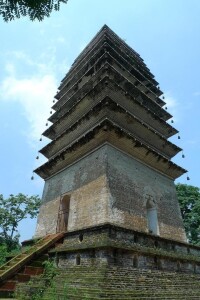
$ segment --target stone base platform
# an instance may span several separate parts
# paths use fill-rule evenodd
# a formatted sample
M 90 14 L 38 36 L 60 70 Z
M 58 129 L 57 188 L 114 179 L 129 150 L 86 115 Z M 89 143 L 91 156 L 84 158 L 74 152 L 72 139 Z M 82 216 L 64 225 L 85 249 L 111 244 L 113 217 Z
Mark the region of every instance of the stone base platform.
M 57 266 L 62 269 L 78 265 L 85 266 L 91 266 L 104 264 L 116 266 L 131 267 L 149 270 L 158 270 L 189 273 L 200 274 L 200 247 L 195 246 L 185 243 L 179 242 L 173 239 L 169 240 L 154 235 L 131 230 L 108 224 L 66 233 L 63 244 L 59 245 L 49 252 L 49 254 L 55 261 Z

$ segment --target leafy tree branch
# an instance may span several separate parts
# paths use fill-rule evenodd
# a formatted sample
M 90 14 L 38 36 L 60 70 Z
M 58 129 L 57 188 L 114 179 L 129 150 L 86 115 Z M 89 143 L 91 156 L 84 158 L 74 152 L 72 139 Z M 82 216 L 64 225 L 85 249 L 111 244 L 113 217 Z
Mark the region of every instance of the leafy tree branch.
M 183 184 L 177 184 L 176 186 L 177 194 L 180 206 L 187 237 L 190 243 L 200 245 L 200 189 L 197 187 L 189 185 Z
M 15 246 L 18 242 L 19 237 L 17 229 L 20 221 L 29 217 L 32 219 L 36 217 L 38 213 L 40 204 L 41 202 L 39 196 L 27 196 L 20 193 L 16 196 L 12 195 L 7 199 L 4 199 L 3 195 L 0 194 L 0 242 L 6 244 L 9 251 Z
M 0 0 L 0 16 L 2 16 L 4 21 L 8 22 L 21 17 L 27 16 L 29 17 L 31 21 L 37 20 L 42 21 L 45 17 L 49 17 L 53 10 L 58 11 L 60 10 L 60 4 L 63 3 L 67 3 L 68 0 Z

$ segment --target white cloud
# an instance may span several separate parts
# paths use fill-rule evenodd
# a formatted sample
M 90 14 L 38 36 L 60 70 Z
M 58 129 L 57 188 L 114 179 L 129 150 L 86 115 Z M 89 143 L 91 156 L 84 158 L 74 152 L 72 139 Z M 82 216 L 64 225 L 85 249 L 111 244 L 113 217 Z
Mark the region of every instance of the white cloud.
M 180 116 L 179 115 L 179 104 L 178 100 L 174 98 L 174 97 L 169 94 L 171 93 L 167 93 L 165 94 L 165 98 L 164 100 L 166 103 L 165 107 L 167 107 L 167 111 L 173 116 L 173 120 L 175 121 L 179 121 L 178 120 Z
M 196 91 L 198 92 L 194 92 L 193 95 L 196 96 L 200 96 L 200 91 Z
M 15 72 L 15 68 L 13 64 L 9 62 L 7 64 L 6 62 L 5 68 L 6 72 L 10 74 L 14 74 Z
M 165 101 L 167 105 L 170 109 L 173 109 L 177 107 L 178 105 L 178 101 L 173 97 L 168 94 L 166 94 L 165 99 Z
M 196 139 L 189 139 L 191 140 L 187 140 L 186 143 L 191 145 L 192 146 L 196 146 L 194 147 L 198 146 L 198 145 L 200 141 L 200 140 Z
M 47 57 L 43 52 L 42 56 L 43 60 L 33 61 L 26 53 L 20 52 L 13 52 L 11 57 L 14 57 L 13 62 L 5 62 L 5 67 L 6 75 L 3 79 L 0 85 L 0 101 L 18 102 L 21 106 L 24 114 L 30 126 L 25 129 L 25 133 L 32 144 L 34 144 L 37 139 L 37 142 L 42 132 L 46 129 L 45 124 L 50 113 L 53 98 L 56 92 L 58 84 L 56 76 L 57 74 L 57 70 L 61 66 L 56 66 L 53 56 L 49 62 Z M 28 70 L 20 74 L 19 70 L 23 62 L 23 70 Z M 31 65 L 31 69 L 27 68 Z M 48 63 L 44 62 L 48 61 Z
M 66 41 L 64 37 L 63 36 L 59 36 L 57 39 L 57 42 L 64 44 Z
M 19 79 L 14 76 L 9 76 L 5 78 L 1 86 L 1 90 L 4 95 L 4 99 L 8 101 L 16 101 L 20 103 L 23 107 L 25 116 L 26 116 L 30 124 L 30 134 L 32 139 L 38 139 L 38 138 L 45 127 L 45 122 L 49 115 L 49 111 L 52 104 L 52 99 L 55 94 L 57 85 L 55 78 L 51 75 L 45 75 L 41 76 L 34 76 L 28 79 L 24 78 L 23 79 Z
M 81 53 L 88 44 L 87 42 L 83 42 L 80 46 L 79 49 L 79 53 Z
M 22 51 L 12 51 L 9 53 L 8 51 L 7 55 L 11 54 L 12 56 L 19 60 L 23 60 L 24 63 L 25 61 L 25 63 L 30 65 L 34 65 L 34 61 L 25 53 Z

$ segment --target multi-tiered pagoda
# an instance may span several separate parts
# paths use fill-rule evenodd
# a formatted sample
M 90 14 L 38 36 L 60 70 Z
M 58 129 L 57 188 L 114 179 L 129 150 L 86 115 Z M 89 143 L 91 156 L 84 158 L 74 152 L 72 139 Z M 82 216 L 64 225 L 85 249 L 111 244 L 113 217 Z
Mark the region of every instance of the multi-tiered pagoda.
M 186 171 L 170 160 L 182 149 L 172 143 L 167 139 L 178 132 L 167 122 L 172 116 L 162 107 L 166 104 L 161 98 L 162 93 L 156 80 L 139 55 L 112 31 L 107 26 L 103 27 L 78 57 L 61 83 L 59 91 L 55 97 L 58 101 L 53 105 L 54 113 L 49 119 L 53 124 L 42 134 L 53 141 L 39 151 L 48 158 L 47 162 L 34 171 L 45 180 L 45 185 L 42 204 L 38 221 L 36 236 L 40 236 L 65 230 L 71 231 L 107 223 L 118 225 L 123 227 L 140 231 L 153 233 L 162 237 L 171 238 L 181 241 L 185 241 L 185 235 L 175 192 L 174 180 Z
M 0 292 L 13 292 L 17 281 L 27 280 L 27 276 L 37 275 L 43 272 L 37 266 L 43 259 L 52 258 L 57 269 L 57 274 L 53 280 L 53 286 L 46 281 L 44 276 L 27 285 L 19 285 L 18 290 L 24 292 L 25 298 L 39 294 L 40 299 L 70 299 L 111 300 L 154 299 L 161 300 L 165 299 L 188 300 L 200 299 L 200 248 L 187 243 L 173 181 L 186 171 L 170 161 L 181 149 L 169 141 L 169 137 L 177 134 L 177 130 L 170 125 L 168 121 L 172 116 L 164 109 L 165 102 L 157 82 L 138 54 L 105 25 L 103 27 L 78 57 L 60 85 L 53 108 L 56 112 L 48 119 L 53 123 L 43 134 L 53 141 L 39 151 L 49 160 L 34 171 L 45 180 L 45 184 L 35 237 L 39 239 L 24 242 L 24 245 L 34 244 L 30 249 L 15 258 L 0 269 Z

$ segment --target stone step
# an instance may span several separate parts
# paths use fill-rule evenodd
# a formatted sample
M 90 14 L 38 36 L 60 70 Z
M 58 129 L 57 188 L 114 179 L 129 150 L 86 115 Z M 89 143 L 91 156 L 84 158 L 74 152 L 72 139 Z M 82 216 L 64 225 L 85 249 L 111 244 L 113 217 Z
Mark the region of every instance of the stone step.
M 23 273 L 27 275 L 31 275 L 32 276 L 37 275 L 41 275 L 43 273 L 44 269 L 43 267 L 26 266 L 25 266 Z
M 0 291 L 0 298 L 1 300 L 4 299 L 12 299 L 13 300 L 12 295 L 13 295 L 13 291 Z
M 16 286 L 17 281 L 15 280 L 8 280 L 2 284 L 0 288 L 0 291 L 14 291 Z
M 67 268 L 64 270 L 58 270 L 58 274 L 53 280 L 55 285 L 53 289 L 50 288 L 45 291 L 43 299 L 49 300 L 53 294 L 54 299 L 63 300 L 68 299 L 77 300 L 81 299 L 98 300 L 110 300 L 130 300 L 128 299 L 141 300 L 150 299 L 155 300 L 159 299 L 160 300 L 200 300 L 200 275 L 186 274 L 172 272 L 141 270 L 122 267 L 120 268 L 106 268 L 104 267 L 94 268 L 79 266 L 81 267 Z M 36 290 L 44 286 L 45 278 L 35 278 L 32 288 Z
M 17 274 L 13 277 L 17 280 L 16 281 L 21 283 L 22 282 L 28 282 L 30 280 L 31 276 L 27 274 L 19 273 Z

